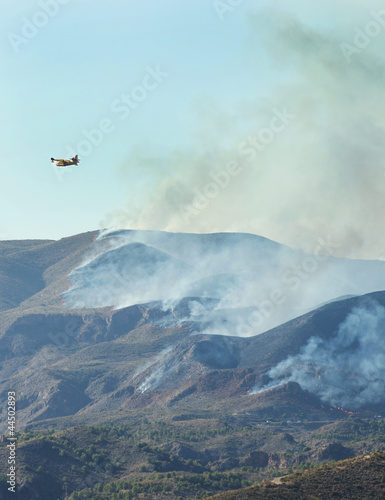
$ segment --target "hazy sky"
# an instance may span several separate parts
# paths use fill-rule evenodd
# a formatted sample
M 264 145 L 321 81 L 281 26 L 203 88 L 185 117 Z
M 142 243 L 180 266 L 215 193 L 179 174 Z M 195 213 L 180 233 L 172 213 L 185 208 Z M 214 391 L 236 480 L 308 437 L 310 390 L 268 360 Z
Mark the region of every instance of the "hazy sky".
M 334 237 L 342 254 L 377 258 L 385 252 L 384 221 L 384 84 L 385 12 L 380 1 L 246 0 L 60 0 L 2 0 L 0 9 L 1 55 L 0 105 L 1 115 L 1 238 L 57 238 L 107 226 L 193 232 L 246 231 L 311 250 L 320 238 Z M 60 169 L 51 164 L 50 157 L 65 158 L 77 152 L 82 160 L 78 168 Z

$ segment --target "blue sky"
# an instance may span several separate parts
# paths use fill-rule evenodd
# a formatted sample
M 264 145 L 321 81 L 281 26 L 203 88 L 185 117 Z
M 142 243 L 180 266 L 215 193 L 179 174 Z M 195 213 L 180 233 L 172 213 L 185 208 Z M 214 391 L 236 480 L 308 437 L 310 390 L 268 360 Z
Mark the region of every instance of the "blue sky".
M 229 7 L 221 13 L 220 3 L 209 0 L 149 0 L 144 1 L 59 0 L 3 0 L 0 10 L 2 76 L 0 97 L 2 154 L 1 159 L 0 238 L 5 239 L 34 238 L 57 238 L 101 227 L 126 218 L 121 226 L 200 232 L 220 230 L 246 230 L 292 243 L 301 227 L 310 227 L 311 220 L 306 221 L 286 235 L 280 232 L 280 224 L 288 228 L 287 218 L 272 200 L 280 198 L 270 179 L 258 198 L 268 200 L 264 213 L 252 204 L 231 219 L 227 211 L 230 198 L 236 206 L 242 203 L 245 188 L 235 183 L 191 223 L 171 217 L 165 206 L 179 184 L 184 194 L 177 204 L 189 206 L 195 189 L 202 190 L 207 182 L 202 175 L 198 178 L 191 169 L 192 155 L 196 165 L 205 157 L 236 156 L 236 145 L 262 122 L 261 117 L 271 115 L 276 106 L 290 105 L 289 97 L 282 98 L 282 88 L 302 84 L 304 68 L 282 62 L 274 35 L 263 40 L 264 23 L 252 21 L 267 9 L 275 15 L 289 15 L 312 30 L 337 34 L 341 40 L 352 41 L 355 26 L 370 18 L 370 8 L 380 8 L 380 2 L 357 2 L 261 1 L 222 1 Z M 68 157 L 71 151 L 79 152 L 80 166 L 63 171 L 53 166 L 48 159 Z M 270 168 L 269 172 L 290 191 L 290 176 Z M 297 124 L 295 141 L 297 151 L 302 147 L 297 135 L 307 127 L 305 121 Z M 369 50 L 379 50 L 384 37 L 380 33 Z M 122 101 L 124 95 L 131 97 L 136 96 L 132 110 Z M 83 144 L 91 130 L 96 144 Z M 102 122 L 109 132 L 96 133 Z M 279 163 L 288 154 L 280 150 Z M 134 211 L 149 215 L 131 217 Z M 244 176 L 246 185 L 256 181 Z M 312 179 L 318 186 L 326 180 Z M 152 87 L 143 91 L 144 81 Z M 295 190 L 293 207 L 298 202 Z M 244 222 L 250 212 L 250 224 Z M 50 17 L 43 12 L 51 8 Z
M 222 23 L 210 2 L 144 1 L 79 1 L 72 0 L 61 6 L 57 1 L 58 12 L 26 44 L 9 34 L 22 36 L 26 18 L 32 22 L 44 3 L 26 1 L 2 3 L 2 39 L 1 50 L 3 70 L 1 105 L 3 120 L 1 132 L 2 142 L 2 212 L 8 214 L 2 224 L 2 232 L 8 238 L 44 237 L 55 238 L 97 228 L 105 213 L 122 205 L 130 187 L 123 185 L 117 173 L 120 163 L 132 146 L 149 142 L 173 148 L 186 141 L 191 130 L 193 99 L 205 92 L 227 105 L 245 90 L 252 92 L 244 73 L 244 63 L 240 57 L 245 39 L 244 6 L 239 7 Z M 83 130 L 97 129 L 102 118 L 110 118 L 113 122 L 114 132 L 104 137 L 102 142 L 82 161 L 78 170 L 57 173 L 49 161 L 50 156 L 61 158 L 67 154 L 68 145 L 75 148 L 84 137 Z M 170 74 L 161 85 L 133 110 L 127 119 L 121 121 L 121 115 L 110 111 L 112 103 L 141 83 L 147 67 L 158 68 Z

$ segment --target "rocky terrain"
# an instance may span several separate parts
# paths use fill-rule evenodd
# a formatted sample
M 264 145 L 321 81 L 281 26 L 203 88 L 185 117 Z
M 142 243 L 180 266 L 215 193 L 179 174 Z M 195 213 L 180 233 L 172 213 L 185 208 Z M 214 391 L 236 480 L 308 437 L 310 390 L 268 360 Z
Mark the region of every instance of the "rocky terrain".
M 106 487 L 106 494 L 120 491 L 118 498 L 202 498 L 210 492 L 239 488 L 278 474 L 384 448 L 385 381 L 385 291 L 385 263 L 336 259 L 325 253 L 320 260 L 257 236 L 224 233 L 215 235 L 182 235 L 148 231 L 127 231 L 106 235 L 91 232 L 56 241 L 26 241 L 0 242 L 1 273 L 0 278 L 0 395 L 5 403 L 9 390 L 17 393 L 17 428 L 21 432 L 18 443 L 20 498 L 95 498 Z M 0 432 L 7 436 L 6 403 L 1 406 Z M 7 452 L 4 442 L 0 447 L 0 457 Z M 127 487 L 116 485 L 116 481 L 128 481 Z M 345 433 L 338 433 L 345 422 L 348 426 Z M 42 490 L 49 476 L 50 489 Z

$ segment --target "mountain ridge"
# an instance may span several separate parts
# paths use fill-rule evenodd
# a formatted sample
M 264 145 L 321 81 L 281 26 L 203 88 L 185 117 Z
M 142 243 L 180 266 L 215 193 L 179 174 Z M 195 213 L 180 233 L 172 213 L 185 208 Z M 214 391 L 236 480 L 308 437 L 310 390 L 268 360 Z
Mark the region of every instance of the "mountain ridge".
M 66 490 L 75 498 L 102 499 L 122 489 L 123 498 L 174 499 L 233 489 L 282 473 L 383 447 L 385 400 L 385 355 L 383 339 L 385 328 L 385 291 L 358 292 L 382 285 L 384 263 L 351 261 L 324 256 L 322 260 L 248 234 L 184 235 L 138 231 L 102 238 L 94 231 L 54 242 L 0 243 L 0 257 L 4 263 L 0 292 L 0 397 L 6 401 L 9 390 L 17 393 L 17 424 L 20 435 L 20 494 L 26 499 L 62 498 Z M 6 405 L 1 406 L 1 433 L 8 434 Z M 6 442 L 0 440 L 0 456 L 6 456 Z M 0 492 L 6 482 L 0 468 Z

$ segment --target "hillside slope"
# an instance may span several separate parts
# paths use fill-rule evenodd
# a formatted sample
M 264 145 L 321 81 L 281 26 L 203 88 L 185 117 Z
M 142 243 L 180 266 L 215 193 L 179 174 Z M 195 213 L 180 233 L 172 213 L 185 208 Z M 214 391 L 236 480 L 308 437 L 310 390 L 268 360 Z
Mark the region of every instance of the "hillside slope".
M 211 314 L 212 332 L 246 337 L 261 333 L 303 314 L 329 301 L 348 296 L 360 295 L 385 289 L 385 262 L 352 260 L 333 257 L 334 243 L 320 240 L 315 247 L 313 255 L 292 249 L 257 235 L 237 233 L 195 234 L 154 231 L 133 231 L 125 230 L 99 236 L 92 247 L 93 252 L 85 263 L 67 276 L 72 286 L 63 294 L 68 308 L 112 306 L 119 308 L 155 300 L 171 301 L 193 296 L 218 299 L 221 311 L 215 315 Z
M 169 499 L 188 498 L 254 484 L 262 479 L 322 462 L 383 449 L 385 402 L 385 292 L 379 291 L 357 296 L 362 290 L 374 290 L 385 283 L 385 263 L 343 260 L 325 256 L 311 272 L 309 265 L 313 257 L 254 235 L 229 234 L 197 235 L 126 231 L 104 237 L 91 232 L 54 242 L 1 242 L 0 251 L 2 266 L 0 300 L 0 397 L 5 401 L 9 390 L 17 392 L 17 430 L 29 429 L 20 442 L 22 499 L 59 498 L 68 487 L 74 498 L 106 498 L 123 487 L 123 498 Z M 6 433 L 6 404 L 1 407 L 0 433 Z M 340 291 L 355 295 L 332 301 Z M 0 442 L 0 456 L 7 453 L 5 442 Z M 311 309 L 321 298 L 328 303 Z
M 208 498 L 212 500 L 254 500 L 258 499 L 269 500 L 297 500 L 341 498 L 355 500 L 369 500 L 385 498 L 385 452 L 376 452 L 369 455 L 361 456 L 335 463 L 325 465 L 302 473 L 298 473 L 286 476 L 276 483 L 266 482 L 262 485 L 252 487 L 237 491 L 222 493 Z
M 350 456 L 368 455 L 378 449 L 384 450 L 384 444 L 380 443 L 385 426 L 383 421 L 353 419 L 337 424 L 253 424 L 248 419 L 203 415 L 199 418 L 187 420 L 168 418 L 163 412 L 131 413 L 118 417 L 118 411 L 114 416 L 117 420 L 97 426 L 78 426 L 61 431 L 44 433 L 28 431 L 19 436 L 17 455 L 18 459 L 18 499 L 23 500 L 50 500 L 63 497 L 64 490 L 74 499 L 105 500 L 116 497 L 123 500 L 190 500 L 258 484 L 267 479 L 279 482 L 279 477 L 318 466 L 329 460 L 342 460 Z M 355 468 L 355 462 L 337 462 L 337 472 L 353 463 L 354 468 L 349 471 L 350 487 L 361 477 L 371 498 L 383 498 L 375 495 L 381 485 L 381 465 L 383 471 L 383 457 L 378 465 L 374 454 L 374 468 Z M 318 486 L 318 482 L 333 483 L 333 467 L 321 469 L 321 478 L 300 479 L 300 486 L 295 490 L 290 480 L 287 490 L 299 493 Z M 0 441 L 0 497 L 5 484 L 7 444 Z M 323 436 L 333 428 L 336 433 L 343 433 L 336 444 Z M 346 489 L 351 495 L 340 495 L 339 498 L 356 498 L 352 489 Z M 270 487 L 262 488 L 263 492 L 276 491 Z M 377 481 L 377 488 L 371 488 L 371 481 Z M 358 433 L 357 440 L 351 441 Z M 321 483 L 320 492 L 325 488 Z M 346 480 L 342 476 L 341 485 Z M 279 498 L 292 498 L 284 495 Z
M 67 289 L 69 285 L 65 278 L 70 271 L 81 263 L 85 253 L 90 247 L 98 232 L 95 231 L 65 238 L 57 241 L 42 240 L 0 241 L 0 311 L 18 307 L 31 307 L 61 304 L 60 293 Z
M 303 419 L 330 419 L 344 416 L 332 416 L 330 408 L 364 412 L 369 416 L 384 409 L 384 391 L 378 390 L 383 374 L 384 347 L 381 341 L 385 317 L 378 318 L 378 328 L 369 335 L 369 345 L 363 335 L 361 344 L 352 337 L 351 346 L 342 351 L 340 345 L 335 343 L 341 328 L 356 310 L 363 311 L 369 316 L 361 321 L 360 331 L 364 332 L 374 320 L 378 310 L 384 316 L 385 292 L 378 292 L 361 297 L 343 300 L 330 304 L 253 338 L 245 338 L 206 334 L 207 323 L 192 313 L 197 306 L 215 307 L 216 302 L 192 298 L 175 303 L 168 309 L 157 303 L 133 306 L 116 311 L 108 309 L 59 310 L 32 314 L 27 311 L 13 317 L 8 314 L 0 339 L 0 353 L 2 364 L 0 374 L 0 393 L 5 395 L 9 387 L 22 387 L 19 398 L 20 410 L 18 416 L 20 425 L 33 424 L 63 426 L 87 421 L 100 422 L 111 412 L 120 409 L 141 409 L 167 405 L 172 413 L 184 412 L 199 412 L 203 406 L 208 410 L 254 414 L 258 421 L 270 416 Z M 301 355 L 316 335 L 320 343 L 319 351 L 325 353 L 331 361 L 325 370 L 325 360 L 314 357 L 311 363 L 294 363 L 296 370 L 273 375 L 281 364 L 291 367 L 290 361 Z M 333 362 L 347 350 L 350 349 L 351 363 L 343 357 L 337 372 Z M 369 355 L 371 362 L 370 374 L 364 371 Z M 376 358 L 368 349 L 374 344 Z M 347 406 L 342 398 L 341 392 L 344 398 L 351 397 Z M 366 398 L 364 405 L 359 402 L 361 395 Z

